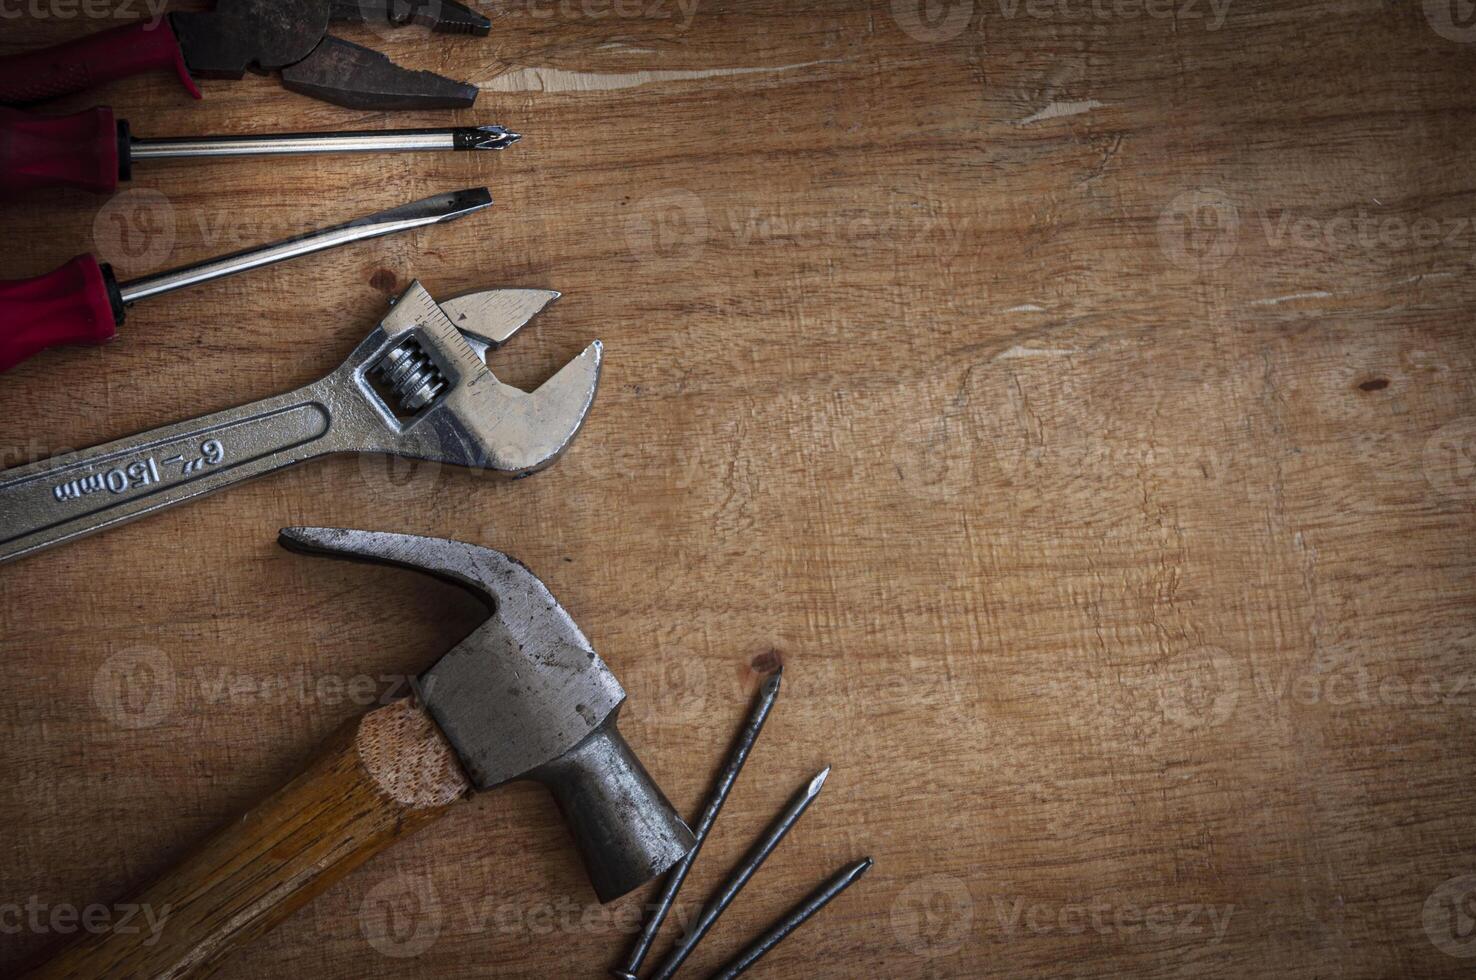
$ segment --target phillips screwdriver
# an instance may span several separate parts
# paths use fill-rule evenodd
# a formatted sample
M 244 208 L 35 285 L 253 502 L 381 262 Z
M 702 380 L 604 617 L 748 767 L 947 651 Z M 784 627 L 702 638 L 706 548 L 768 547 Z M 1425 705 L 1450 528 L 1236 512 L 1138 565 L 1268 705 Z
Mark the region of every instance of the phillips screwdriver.
M 521 139 L 520 135 L 499 126 L 466 127 L 332 133 L 302 133 L 253 136 L 220 136 L 153 139 L 135 139 L 126 120 L 117 120 L 111 108 L 99 107 L 66 116 L 42 116 L 0 107 L 0 195 L 10 197 L 40 189 L 68 186 L 106 194 L 116 191 L 119 182 L 131 179 L 132 166 L 137 161 L 295 154 L 502 150 Z
M 124 320 L 126 308 L 136 302 L 180 289 L 358 241 L 451 221 L 488 208 L 494 203 L 488 189 L 478 188 L 438 195 L 385 212 L 260 247 L 129 282 L 119 283 L 109 266 L 90 255 L 79 256 L 52 273 L 26 280 L 0 281 L 0 371 L 5 371 L 49 347 L 67 344 L 101 344 L 112 338 Z

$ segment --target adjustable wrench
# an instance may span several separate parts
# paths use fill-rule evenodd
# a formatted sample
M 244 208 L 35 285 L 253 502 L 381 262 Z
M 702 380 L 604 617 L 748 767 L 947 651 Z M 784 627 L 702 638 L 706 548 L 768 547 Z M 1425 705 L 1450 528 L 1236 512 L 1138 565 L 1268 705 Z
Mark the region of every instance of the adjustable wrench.
M 603 346 L 597 340 L 535 392 L 526 393 L 499 382 L 486 363 L 487 350 L 499 347 L 560 294 L 544 290 L 503 289 L 475 293 L 438 304 L 417 281 L 398 300 L 386 318 L 336 371 L 319 381 L 290 393 L 119 440 L 90 449 L 0 472 L 0 563 L 93 533 L 313 458 L 341 452 L 383 453 L 524 477 L 553 463 L 572 442 L 592 405 L 600 373 Z

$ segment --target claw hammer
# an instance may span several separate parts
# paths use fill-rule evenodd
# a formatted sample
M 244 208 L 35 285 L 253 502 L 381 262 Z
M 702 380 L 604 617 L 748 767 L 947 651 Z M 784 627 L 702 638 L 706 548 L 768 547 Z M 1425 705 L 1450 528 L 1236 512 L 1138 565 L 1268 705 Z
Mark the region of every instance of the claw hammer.
M 280 543 L 294 551 L 393 565 L 427 573 L 467 589 L 492 609 L 489 619 L 418 678 L 416 698 L 393 702 L 349 723 L 329 740 L 315 761 L 283 788 L 226 828 L 136 898 L 137 905 L 169 910 L 159 933 L 112 931 L 88 936 L 37 968 L 32 978 L 196 978 L 214 972 L 233 950 L 268 931 L 333 883 L 402 836 L 428 825 L 464 796 L 514 780 L 533 779 L 549 787 L 570 828 L 600 902 L 610 901 L 668 870 L 691 850 L 696 840 L 617 730 L 617 717 L 626 693 L 578 627 L 538 578 L 518 561 L 497 551 L 454 541 L 397 534 L 325 528 L 287 528 Z

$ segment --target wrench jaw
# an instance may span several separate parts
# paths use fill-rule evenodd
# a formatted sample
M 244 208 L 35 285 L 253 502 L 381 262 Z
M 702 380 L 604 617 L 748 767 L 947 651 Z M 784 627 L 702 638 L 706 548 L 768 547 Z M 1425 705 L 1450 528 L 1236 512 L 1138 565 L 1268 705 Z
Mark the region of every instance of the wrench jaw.
M 535 392 L 524 392 L 500 382 L 485 363 L 486 349 L 502 345 L 558 294 L 533 290 L 493 290 L 461 297 L 439 306 L 417 281 L 403 295 L 377 330 L 355 352 L 343 368 L 382 424 L 375 440 L 385 451 L 408 457 L 490 471 L 519 479 L 552 465 L 568 448 L 586 420 L 597 392 L 604 346 L 597 340 Z

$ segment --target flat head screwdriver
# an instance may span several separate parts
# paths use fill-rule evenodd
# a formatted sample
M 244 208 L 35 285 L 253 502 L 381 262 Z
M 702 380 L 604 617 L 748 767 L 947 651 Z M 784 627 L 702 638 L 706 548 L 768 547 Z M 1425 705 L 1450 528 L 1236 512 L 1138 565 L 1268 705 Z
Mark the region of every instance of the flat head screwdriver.
M 60 187 L 74 187 L 102 194 L 113 194 L 120 182 L 131 180 L 133 165 L 142 161 L 342 153 L 445 152 L 503 150 L 522 137 L 500 126 L 486 126 L 396 130 L 140 139 L 133 136 L 126 120 L 116 120 L 112 110 L 102 106 L 67 116 L 34 115 L 0 106 L 0 197 L 16 197 L 38 190 Z
M 0 371 L 8 370 L 33 355 L 54 346 L 69 344 L 101 344 L 113 338 L 131 304 L 180 289 L 359 241 L 452 221 L 490 207 L 494 201 L 485 187 L 439 195 L 350 222 L 144 278 L 120 283 L 110 268 L 91 255 L 79 256 L 51 273 L 25 280 L 0 281 Z

